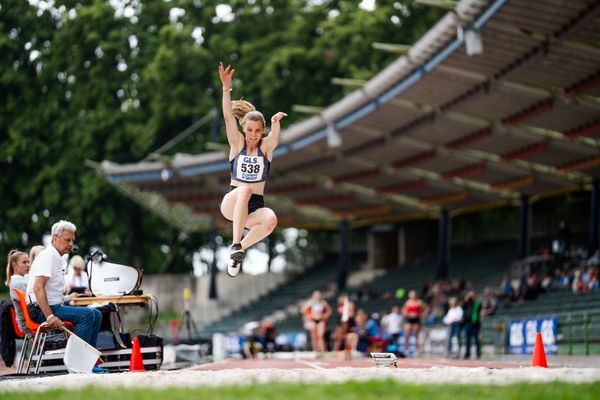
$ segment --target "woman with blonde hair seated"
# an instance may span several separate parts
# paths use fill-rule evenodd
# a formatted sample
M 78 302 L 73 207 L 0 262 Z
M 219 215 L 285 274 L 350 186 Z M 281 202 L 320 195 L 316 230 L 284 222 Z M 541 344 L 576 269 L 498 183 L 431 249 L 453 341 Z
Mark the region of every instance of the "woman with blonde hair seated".
M 10 296 L 14 304 L 15 313 L 19 329 L 23 332 L 28 332 L 23 315 L 19 306 L 15 302 L 19 301 L 17 294 L 12 290 L 16 288 L 21 291 L 25 292 L 27 287 L 28 275 L 30 267 L 30 262 L 27 254 L 18 250 L 11 250 L 7 256 L 8 260 L 6 271 L 6 279 L 5 284 L 10 290 Z

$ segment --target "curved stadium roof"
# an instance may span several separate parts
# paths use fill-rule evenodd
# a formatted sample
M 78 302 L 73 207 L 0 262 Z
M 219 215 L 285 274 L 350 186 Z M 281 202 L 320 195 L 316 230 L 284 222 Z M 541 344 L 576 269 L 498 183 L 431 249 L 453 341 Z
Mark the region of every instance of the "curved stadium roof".
M 600 177 L 600 2 L 593 0 L 462 0 L 404 55 L 400 57 L 363 86 L 315 116 L 284 130 L 266 193 L 266 203 L 277 211 L 281 226 L 299 226 L 322 225 L 348 218 L 356 224 L 368 224 L 434 215 L 442 208 L 459 212 L 483 207 L 516 203 L 521 195 L 539 196 L 586 188 L 594 178 Z M 218 204 L 228 185 L 228 162 L 226 153 L 217 152 L 197 155 L 177 155 L 169 162 L 143 162 L 121 165 L 104 161 L 99 169 L 118 189 L 149 207 L 183 230 L 189 231 L 207 228 L 212 218 L 220 215 Z M 466 53 L 465 36 L 479 35 L 483 44 L 483 53 L 471 56 Z M 337 147 L 328 147 L 328 136 L 338 133 L 342 143 Z

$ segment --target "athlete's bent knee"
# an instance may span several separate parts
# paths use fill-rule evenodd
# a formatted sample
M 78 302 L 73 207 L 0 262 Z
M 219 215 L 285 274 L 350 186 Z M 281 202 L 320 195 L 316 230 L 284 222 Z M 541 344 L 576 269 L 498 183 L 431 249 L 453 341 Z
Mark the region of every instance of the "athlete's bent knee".
M 273 231 L 277 225 L 278 221 L 276 215 L 273 214 L 266 219 L 264 223 L 265 228 L 270 231 Z

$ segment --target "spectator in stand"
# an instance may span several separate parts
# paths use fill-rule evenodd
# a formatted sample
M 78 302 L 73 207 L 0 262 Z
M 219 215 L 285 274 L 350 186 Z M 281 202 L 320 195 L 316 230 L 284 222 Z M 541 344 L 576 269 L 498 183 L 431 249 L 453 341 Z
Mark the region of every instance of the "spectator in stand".
M 384 332 L 384 336 L 387 341 L 394 344 L 398 344 L 398 340 L 402 331 L 402 324 L 403 318 L 400 312 L 400 308 L 397 306 L 393 306 L 390 313 L 385 315 L 382 319 L 381 324 Z
M 540 286 L 541 280 L 535 272 L 531 272 L 527 277 L 525 289 L 525 300 L 532 300 L 536 299 L 541 292 L 541 284 Z
M 569 229 L 565 220 L 561 220 L 559 223 L 558 232 L 555 240 L 553 241 L 552 246 L 553 253 L 556 253 L 556 265 L 561 266 L 566 256 L 567 250 L 570 246 L 571 238 L 571 234 Z
M 540 278 L 540 287 L 542 292 L 547 292 L 552 289 L 552 278 L 545 273 L 542 273 L 541 277 Z
M 562 253 L 563 253 L 570 247 L 571 243 L 571 235 L 570 230 L 565 220 L 561 220 L 559 223 L 558 234 L 558 239 L 560 244 L 561 252 Z
M 580 293 L 585 292 L 588 290 L 588 286 L 583 282 L 584 277 L 585 267 L 582 265 L 574 271 L 574 275 L 571 288 L 574 293 Z
M 537 255 L 543 259 L 546 259 L 550 257 L 550 252 L 548 246 L 542 245 L 538 248 Z
M 479 338 L 479 334 L 481 325 L 481 319 L 480 315 L 481 311 L 481 302 L 476 297 L 474 292 L 470 291 L 465 297 L 463 305 L 464 321 L 464 326 L 466 338 L 466 348 L 464 358 L 466 359 L 470 358 L 471 352 L 471 342 L 473 339 L 476 349 L 476 354 L 477 358 L 481 358 L 481 347 Z
M 466 288 L 467 284 L 465 278 L 460 275 L 458 275 L 454 280 L 450 288 L 450 293 L 454 295 L 458 295 L 462 293 Z
M 571 285 L 573 277 L 570 276 L 568 272 L 563 270 L 562 272 L 561 270 L 560 281 L 560 287 L 563 288 L 567 288 Z
M 578 263 L 580 261 L 585 259 L 587 255 L 585 250 L 581 246 L 577 246 L 574 244 L 572 244 L 566 253 L 566 257 L 571 260 Z
M 482 305 L 482 315 L 486 316 L 490 316 L 494 315 L 497 309 L 497 299 L 495 293 L 489 289 L 484 290 L 484 295 Z
M 597 249 L 593 255 L 588 259 L 587 264 L 589 266 L 593 267 L 600 266 L 600 249 Z
M 571 282 L 571 290 L 575 293 L 579 292 L 581 288 L 581 273 L 578 269 L 573 272 L 573 278 Z
M 449 309 L 447 313 L 443 319 L 444 324 L 449 326 L 447 349 L 447 356 L 453 356 L 452 347 L 452 339 L 456 336 L 458 343 L 458 347 L 456 355 L 458 357 L 460 354 L 460 349 L 462 345 L 461 337 L 461 333 L 463 322 L 463 311 L 462 307 L 458 303 L 457 297 L 451 297 L 449 301 Z
M 505 299 L 505 306 L 509 306 L 512 301 L 513 301 L 515 297 L 515 293 L 514 291 L 512 282 L 508 275 L 505 275 L 502 280 L 500 285 L 500 289 L 501 297 Z
M 585 286 L 586 290 L 589 288 L 589 285 L 591 277 L 591 269 L 590 269 L 584 265 L 583 261 L 580 266 L 581 272 L 582 270 L 581 277 L 581 281 L 584 286 Z
M 599 275 L 599 267 L 595 267 L 591 269 L 590 278 L 590 280 L 588 286 L 590 290 L 595 290 L 600 288 Z

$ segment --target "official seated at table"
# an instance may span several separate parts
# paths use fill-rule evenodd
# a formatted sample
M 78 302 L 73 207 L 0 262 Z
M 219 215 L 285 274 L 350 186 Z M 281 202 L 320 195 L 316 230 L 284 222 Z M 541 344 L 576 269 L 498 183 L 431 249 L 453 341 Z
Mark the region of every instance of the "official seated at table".
M 85 270 L 85 264 L 84 259 L 80 256 L 77 255 L 72 257 L 69 263 L 68 272 L 65 278 L 65 294 L 77 293 L 87 295 L 91 294 L 88 275 Z

